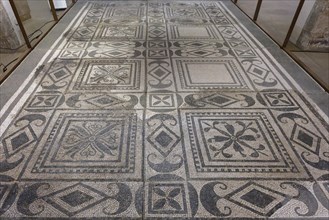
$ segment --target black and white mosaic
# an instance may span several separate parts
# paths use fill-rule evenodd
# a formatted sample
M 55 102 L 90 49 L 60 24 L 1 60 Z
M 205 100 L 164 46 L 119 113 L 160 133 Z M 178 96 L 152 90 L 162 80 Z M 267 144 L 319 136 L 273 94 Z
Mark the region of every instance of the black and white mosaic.
M 327 218 L 329 210 L 329 130 L 328 117 L 317 109 L 311 100 L 301 93 L 298 85 L 258 40 L 257 33 L 251 34 L 229 9 L 231 1 L 85 1 L 78 2 L 75 7 L 81 7 L 80 12 L 63 33 L 62 37 L 45 56 L 50 56 L 51 62 L 41 63 L 29 88 L 22 88 L 25 92 L 16 106 L 5 110 L 10 113 L 1 126 L 0 167 L 0 217 L 7 218 L 126 218 L 141 219 L 156 218 L 200 219 L 219 218 Z

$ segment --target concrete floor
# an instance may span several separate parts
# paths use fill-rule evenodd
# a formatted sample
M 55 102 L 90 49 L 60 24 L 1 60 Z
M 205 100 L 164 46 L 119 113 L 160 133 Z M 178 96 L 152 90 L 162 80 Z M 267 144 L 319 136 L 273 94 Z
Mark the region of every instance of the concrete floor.
M 309 68 L 315 73 L 316 77 L 318 77 L 325 84 L 328 89 L 329 87 L 329 53 L 322 53 L 302 52 L 294 52 L 295 55 Z
M 328 218 L 329 189 L 328 185 L 329 113 L 329 96 L 294 62 L 239 10 L 229 1 L 106 1 L 80 0 L 0 87 L 0 218 L 81 219 L 299 219 L 306 217 L 315 220 Z

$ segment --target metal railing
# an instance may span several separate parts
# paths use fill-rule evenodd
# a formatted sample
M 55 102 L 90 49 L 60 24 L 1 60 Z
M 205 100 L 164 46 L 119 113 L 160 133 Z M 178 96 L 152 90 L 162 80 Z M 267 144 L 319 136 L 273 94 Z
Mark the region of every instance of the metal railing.
M 290 23 L 289 28 L 286 34 L 283 42 L 281 43 L 277 40 L 267 31 L 261 26 L 257 23 L 258 18 L 260 13 L 263 1 L 264 0 L 257 0 L 257 4 L 256 5 L 255 10 L 252 16 L 249 16 L 238 4 L 239 0 L 230 0 L 245 14 L 262 30 L 283 50 L 294 60 L 316 81 L 328 92 L 329 90 L 329 85 L 321 78 L 311 69 L 300 60 L 293 52 L 305 52 L 303 51 L 294 51 L 287 48 L 288 45 L 297 21 L 303 8 L 305 1 L 306 0 L 299 0 L 298 5 L 295 11 L 292 19 Z M 319 51 L 304 51 L 307 52 L 315 52 L 317 53 Z
M 72 2 L 65 11 L 60 17 L 57 15 L 55 7 L 54 2 L 53 0 L 48 0 L 54 22 L 41 38 L 33 45 L 32 46 L 31 41 L 30 41 L 23 23 L 18 11 L 17 7 L 15 3 L 15 0 L 9 0 L 10 5 L 16 19 L 18 25 L 23 37 L 25 45 L 26 45 L 27 49 L 24 53 L 24 55 L 15 59 L 14 58 L 15 63 L 10 69 L 9 71 L 4 71 L 0 76 L 0 83 L 2 83 L 14 70 L 23 60 L 38 44 L 50 31 L 58 22 L 69 10 L 78 0 L 71 0 Z

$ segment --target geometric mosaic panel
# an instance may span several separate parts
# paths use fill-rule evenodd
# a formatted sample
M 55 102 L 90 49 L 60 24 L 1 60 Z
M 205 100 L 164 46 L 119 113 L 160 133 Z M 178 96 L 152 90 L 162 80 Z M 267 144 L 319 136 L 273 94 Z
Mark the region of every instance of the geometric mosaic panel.
M 80 0 L 62 19 L 52 34 L 60 37 L 53 44 L 45 47 L 45 55 L 39 51 L 30 52 L 41 60 L 21 86 L 10 88 L 10 92 L 17 89 L 17 93 L 2 108 L 0 116 L 0 218 L 47 219 L 51 218 L 126 219 L 251 219 L 259 218 L 327 219 L 329 207 L 329 121 L 292 78 L 304 73 L 277 47 L 241 13 L 231 1 L 174 1 L 170 0 L 154 1 L 115 0 L 111 1 Z M 20 70 L 25 69 L 27 62 L 22 62 Z M 7 99 L 7 90 L 0 93 Z M 288 74 L 285 69 L 295 71 Z
M 214 60 L 206 59 L 176 59 L 175 62 L 176 72 L 179 79 L 176 80 L 180 82 L 179 86 L 181 90 L 186 91 L 196 90 L 201 89 L 211 90 L 220 89 L 244 89 L 248 88 L 245 80 L 242 75 L 243 70 L 239 69 L 239 64 L 233 59 L 218 59 Z
M 46 201 L 50 204 L 56 208 L 60 210 L 69 216 L 72 216 L 84 211 L 91 207 L 98 204 L 106 199 L 106 195 L 99 191 L 94 189 L 90 186 L 79 183 L 72 186 L 55 192 L 47 196 Z
M 171 25 L 170 27 L 171 33 L 170 37 L 174 40 L 183 39 L 202 39 L 206 40 L 215 39 L 221 39 L 223 38 L 219 38 L 215 28 L 211 25 L 207 26 L 203 25 L 204 26 L 198 25 L 178 25 Z
M 183 214 L 187 212 L 186 201 L 185 189 L 183 184 L 178 184 L 157 183 L 153 184 L 150 184 L 149 189 L 149 201 L 148 212 L 155 214 Z
M 143 39 L 144 35 L 145 35 L 144 32 L 143 28 L 145 28 L 141 25 L 137 26 L 131 26 L 133 25 L 128 26 L 124 26 L 120 25 L 122 26 L 103 26 L 99 29 L 99 33 L 98 34 L 94 40 L 104 40 L 123 39 Z
M 107 59 L 105 60 L 102 59 L 98 60 L 84 60 L 76 73 L 75 77 L 71 83 L 70 90 L 75 91 L 83 91 L 116 90 L 120 91 L 124 90 L 135 91 L 139 91 L 143 89 L 141 83 L 141 78 L 143 75 L 143 65 L 141 60 L 111 60 Z
M 9 157 L 15 154 L 24 148 L 27 147 L 36 140 L 36 136 L 33 130 L 30 125 L 28 125 L 24 127 L 5 138 L 3 139 L 4 149 L 6 157 Z
M 270 123 L 271 117 L 267 111 L 258 112 L 244 110 L 240 112 L 231 112 L 224 110 L 219 112 L 211 111 L 213 112 L 196 110 L 190 111 L 185 109 L 181 114 L 184 119 L 183 128 L 185 140 L 187 144 L 187 158 L 190 169 L 190 178 L 200 178 L 201 176 L 205 178 L 232 178 L 237 177 L 252 178 L 289 178 L 300 179 L 309 178 L 309 175 L 301 163 L 300 159 L 292 149 L 282 133 L 274 124 Z
M 77 111 L 67 112 L 58 111 L 53 115 L 56 119 L 49 127 L 37 148 L 33 158 L 28 165 L 23 178 L 48 178 L 54 174 L 61 176 L 61 178 L 72 178 L 72 173 L 76 179 L 85 178 L 84 174 L 88 173 L 92 176 L 97 176 L 100 178 L 112 178 L 119 174 L 121 178 L 131 177 L 132 178 L 140 178 L 141 166 L 137 161 L 141 158 L 141 152 L 136 149 L 140 140 L 139 136 L 141 129 L 137 121 L 140 116 L 136 113 L 132 112 L 119 112 L 93 111 L 81 112 Z
M 318 135 L 311 131 L 307 129 L 302 126 L 295 124 L 292 131 L 291 140 L 296 144 L 305 148 L 306 149 L 311 151 L 315 153 L 316 154 L 318 154 L 320 146 L 321 139 Z
M 288 201 L 284 194 L 280 193 L 263 186 L 250 182 L 225 197 L 229 200 L 251 211 L 264 216 L 268 216 L 275 212 L 278 209 L 284 205 Z

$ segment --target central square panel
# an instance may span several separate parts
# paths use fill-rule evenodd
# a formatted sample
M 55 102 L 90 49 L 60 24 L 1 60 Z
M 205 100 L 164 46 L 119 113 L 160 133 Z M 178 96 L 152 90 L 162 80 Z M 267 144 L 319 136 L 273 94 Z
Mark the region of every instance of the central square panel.
M 190 79 L 189 77 L 190 84 L 207 84 L 205 85 L 212 84 L 217 84 L 221 83 L 228 84 L 236 84 L 236 81 L 232 72 L 230 66 L 225 63 L 220 63 L 204 65 L 200 64 L 206 68 L 200 68 L 199 69 L 200 65 L 199 63 L 194 63 L 196 64 L 188 64 L 187 63 L 186 68 L 189 73 Z M 220 79 L 218 76 L 220 73 Z
M 141 155 L 142 149 L 138 149 L 141 145 L 141 138 L 142 128 L 138 118 L 142 117 L 142 112 L 124 111 L 114 111 L 110 112 L 100 111 L 89 111 L 85 112 L 77 111 L 58 111 L 54 115 L 55 119 L 49 126 L 44 137 L 41 141 L 28 165 L 23 177 L 29 179 L 42 178 L 51 178 L 52 174 L 56 174 L 62 178 L 76 179 L 95 178 L 107 179 L 118 178 L 134 178 L 139 179 L 141 175 L 142 156 Z
M 176 65 L 174 67 L 177 74 L 179 78 L 178 82 L 180 82 L 179 89 L 183 91 L 190 91 L 204 89 L 209 90 L 213 90 L 225 88 L 235 88 L 244 89 L 248 88 L 246 83 L 241 74 L 243 71 L 239 66 L 237 62 L 233 59 L 218 59 L 214 60 L 206 59 L 185 59 L 175 59 L 174 61 Z
M 221 39 L 222 41 L 222 38 L 214 26 L 210 25 L 202 25 L 204 26 L 198 25 L 170 25 L 170 39 L 174 40 L 178 40 L 178 39 L 182 40 L 187 39 L 201 39 L 205 40 L 216 39 Z
M 270 114 L 265 110 L 260 112 L 251 110 L 244 110 L 240 112 L 229 110 L 221 110 L 221 112 L 211 111 L 210 112 L 198 110 L 185 110 L 181 111 L 182 123 L 182 128 L 185 138 L 184 142 L 186 147 L 186 156 L 188 164 L 190 178 L 194 179 L 203 178 L 264 178 L 268 179 L 285 178 L 309 178 L 307 171 L 305 170 L 298 157 L 287 140 L 276 125 Z
M 124 91 L 138 91 L 136 92 L 145 91 L 141 84 L 141 78 L 144 74 L 142 62 L 144 61 L 139 60 L 108 60 L 101 59 L 97 60 L 83 60 L 74 77 L 68 90 L 75 91 L 97 91 L 101 90 Z

